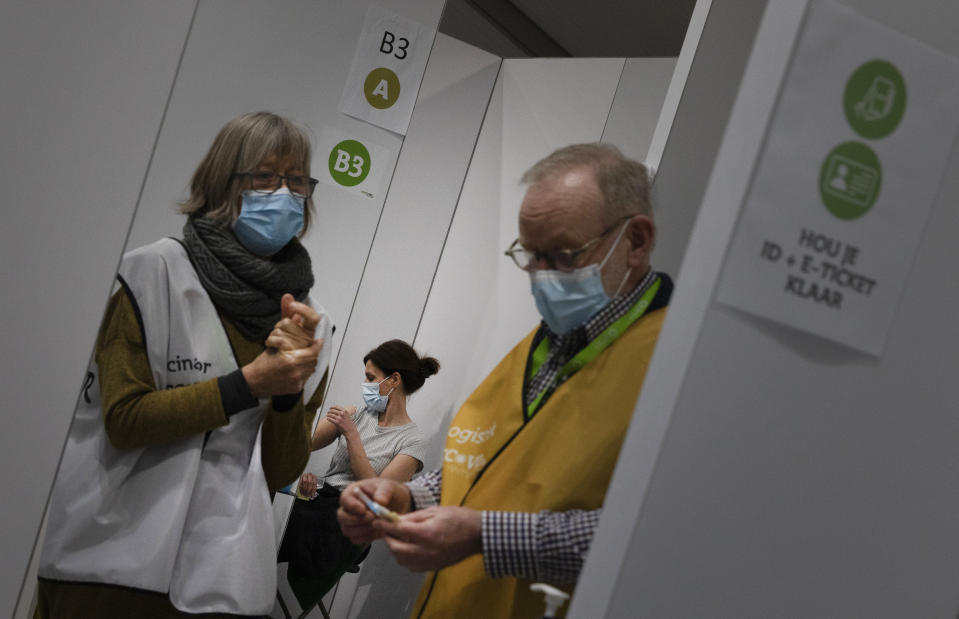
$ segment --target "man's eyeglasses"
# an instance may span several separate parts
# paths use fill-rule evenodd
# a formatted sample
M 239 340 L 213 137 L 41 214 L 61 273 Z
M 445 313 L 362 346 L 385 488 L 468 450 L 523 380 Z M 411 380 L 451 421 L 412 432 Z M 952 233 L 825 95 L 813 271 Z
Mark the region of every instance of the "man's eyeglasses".
M 577 249 L 564 249 L 550 250 L 542 252 L 529 250 L 521 245 L 518 238 L 514 240 L 504 253 L 511 258 L 518 267 L 525 271 L 535 270 L 538 263 L 545 262 L 548 268 L 565 272 L 576 270 L 578 260 L 582 255 L 602 240 L 606 235 L 615 230 L 627 219 L 634 215 L 628 215 L 618 220 L 594 238 L 588 241 Z
M 236 173 L 235 176 L 245 177 L 249 178 L 252 190 L 259 193 L 270 194 L 280 189 L 284 180 L 292 195 L 305 198 L 310 197 L 319 181 L 308 176 L 298 175 L 280 175 L 272 172 L 260 171 L 246 172 Z

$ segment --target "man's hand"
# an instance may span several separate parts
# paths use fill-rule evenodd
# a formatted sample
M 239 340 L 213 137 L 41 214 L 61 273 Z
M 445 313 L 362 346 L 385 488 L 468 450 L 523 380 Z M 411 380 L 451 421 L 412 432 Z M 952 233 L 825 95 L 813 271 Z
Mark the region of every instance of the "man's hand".
M 385 536 L 385 540 L 398 563 L 411 570 L 417 572 L 437 570 L 459 562 L 472 555 L 482 552 L 482 525 L 481 512 L 469 508 L 453 506 L 431 507 L 404 515 L 397 524 L 380 521 L 375 525 Z
M 409 512 L 411 505 L 411 497 L 408 487 L 398 482 L 383 478 L 369 478 L 351 484 L 340 494 L 340 505 L 337 514 L 342 531 L 356 546 L 368 543 L 383 536 L 382 531 L 376 527 L 382 523 L 367 507 L 357 489 L 376 502 L 393 511 L 401 514 Z

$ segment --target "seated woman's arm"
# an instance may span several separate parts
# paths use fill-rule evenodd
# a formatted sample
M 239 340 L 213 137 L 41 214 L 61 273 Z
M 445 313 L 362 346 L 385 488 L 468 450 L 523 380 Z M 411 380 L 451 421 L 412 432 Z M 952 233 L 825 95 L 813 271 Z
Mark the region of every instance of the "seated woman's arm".
M 396 455 L 378 477 L 390 479 L 401 483 L 409 481 L 412 477 L 422 466 L 422 462 L 410 455 L 401 453 Z
M 339 433 L 338 428 L 326 418 L 321 418 L 317 423 L 312 436 L 311 443 L 311 447 L 313 451 L 321 449 L 329 445 L 335 440 Z
M 421 459 L 410 454 L 419 454 L 425 442 L 420 435 L 401 447 L 384 469 L 378 476 L 371 464 L 352 416 L 357 412 L 355 407 L 344 408 L 338 407 L 332 407 L 326 416 L 342 432 L 346 441 L 354 480 L 358 480 L 381 477 L 400 482 L 409 481 L 415 473 L 423 467 Z
M 356 407 L 332 406 L 327 413 L 326 421 L 335 427 L 343 436 L 346 441 L 350 464 L 355 480 L 377 477 L 364 448 L 359 432 L 352 417 L 356 414 Z

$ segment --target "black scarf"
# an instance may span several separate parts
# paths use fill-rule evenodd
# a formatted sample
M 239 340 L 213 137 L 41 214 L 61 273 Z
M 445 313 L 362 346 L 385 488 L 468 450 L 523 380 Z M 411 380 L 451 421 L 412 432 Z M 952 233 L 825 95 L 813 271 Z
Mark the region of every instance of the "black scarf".
M 200 280 L 213 302 L 236 326 L 244 336 L 262 343 L 280 318 L 280 300 L 283 294 L 290 293 L 299 301 L 303 301 L 314 282 L 309 254 L 295 238 L 269 260 L 256 256 L 242 246 L 229 228 L 210 219 L 201 217 L 190 217 L 183 228 L 184 242 Z

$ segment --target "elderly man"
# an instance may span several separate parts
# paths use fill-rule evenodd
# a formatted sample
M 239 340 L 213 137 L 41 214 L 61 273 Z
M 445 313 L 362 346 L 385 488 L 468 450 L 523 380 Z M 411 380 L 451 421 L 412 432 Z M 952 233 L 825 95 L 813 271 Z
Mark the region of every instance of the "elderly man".
M 588 551 L 610 477 L 664 317 L 672 286 L 668 276 L 651 271 L 649 259 L 655 238 L 646 169 L 610 145 L 586 144 L 561 148 L 532 167 L 521 180 L 528 186 L 519 214 L 519 236 L 506 252 L 530 277 L 532 293 L 543 322 L 515 347 L 464 403 L 451 424 L 443 468 L 403 485 L 378 478 L 355 483 L 341 495 L 340 524 L 356 544 L 383 537 L 399 563 L 417 572 L 431 570 L 413 610 L 412 617 L 537 617 L 542 611 L 542 597 L 529 591 L 530 583 L 543 580 L 571 591 Z M 363 501 L 363 493 L 402 515 L 397 524 L 375 519 Z

